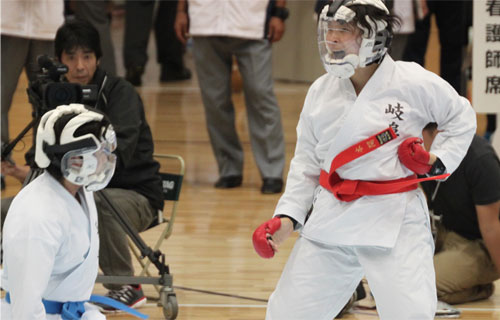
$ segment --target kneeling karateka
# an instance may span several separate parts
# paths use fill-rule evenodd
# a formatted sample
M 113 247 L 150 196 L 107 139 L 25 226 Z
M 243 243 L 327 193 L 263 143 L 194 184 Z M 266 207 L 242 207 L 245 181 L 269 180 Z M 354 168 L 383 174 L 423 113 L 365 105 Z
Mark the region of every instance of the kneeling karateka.
M 80 104 L 59 107 L 44 114 L 40 122 L 37 133 L 35 161 L 40 168 L 45 168 L 45 172 L 22 189 L 11 204 L 5 223 L 3 233 L 3 245 L 4 255 L 2 279 L 2 288 L 7 291 L 7 296 L 2 301 L 1 319 L 85 319 L 100 320 L 105 318 L 94 305 L 85 302 L 90 297 L 98 271 L 98 259 L 99 239 L 97 231 L 97 214 L 92 191 L 96 191 L 105 187 L 114 173 L 116 156 L 112 153 L 116 146 L 115 132 L 105 116 Z
M 285 191 L 276 207 L 273 218 L 258 227 L 253 236 L 255 249 L 261 256 L 269 258 L 294 229 L 301 232 L 268 304 L 266 319 L 330 320 L 336 316 L 349 299 L 364 274 L 374 294 L 380 319 L 434 319 L 437 298 L 433 262 L 433 244 L 425 197 L 417 187 L 419 180 L 414 174 L 429 174 L 428 179 L 443 179 L 457 168 L 466 152 L 476 129 L 475 113 L 467 100 L 459 95 L 446 81 L 414 63 L 395 61 L 386 53 L 397 21 L 381 0 L 336 0 L 323 8 L 318 25 L 318 38 L 321 59 L 327 72 L 313 83 L 307 94 L 298 125 L 296 151 L 291 163 Z M 437 122 L 442 133 L 436 139 L 428 153 L 421 145 L 422 130 L 428 122 Z

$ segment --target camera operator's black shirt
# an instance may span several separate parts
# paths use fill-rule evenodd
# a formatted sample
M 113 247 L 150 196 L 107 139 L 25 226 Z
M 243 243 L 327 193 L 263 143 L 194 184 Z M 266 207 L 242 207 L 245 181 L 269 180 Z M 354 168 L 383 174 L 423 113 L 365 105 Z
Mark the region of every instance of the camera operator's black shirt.
M 487 205 L 500 200 L 500 161 L 491 145 L 483 138 L 475 135 L 467 153 L 465 157 L 457 169 L 445 182 L 441 182 L 434 202 L 429 206 L 433 208 L 435 214 L 442 215 L 442 223 L 446 229 L 453 231 L 470 240 L 478 239 L 482 238 L 479 228 L 477 215 L 475 205 Z M 429 203 L 438 182 L 432 181 L 421 183 Z
M 161 181 L 159 174 L 159 163 L 153 159 L 154 146 L 150 128 L 146 120 L 142 100 L 131 84 L 121 78 L 108 75 L 98 67 L 91 84 L 97 84 L 100 91 L 99 99 L 95 107 L 105 113 L 109 118 L 117 135 L 117 163 L 114 175 L 107 188 L 119 188 L 133 190 L 145 196 L 155 209 L 163 209 L 163 199 Z

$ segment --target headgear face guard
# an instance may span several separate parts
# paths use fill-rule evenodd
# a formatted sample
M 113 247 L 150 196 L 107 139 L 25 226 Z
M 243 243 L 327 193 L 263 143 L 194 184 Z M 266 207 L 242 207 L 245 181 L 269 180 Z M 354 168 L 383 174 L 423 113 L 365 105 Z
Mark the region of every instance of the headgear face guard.
M 87 191 L 97 191 L 103 189 L 110 181 L 114 173 L 116 162 L 116 156 L 112 153 L 116 148 L 116 137 L 113 129 L 110 124 L 107 128 L 103 128 L 106 132 L 100 141 L 92 134 L 88 134 L 81 137 L 88 137 L 81 141 L 85 147 L 78 149 L 72 150 L 64 154 L 61 160 L 61 171 L 64 178 L 74 184 L 85 186 Z
M 116 156 L 112 153 L 116 148 L 116 136 L 111 124 L 104 119 L 104 115 L 90 110 L 79 104 L 73 104 L 59 107 L 46 113 L 41 119 L 37 133 L 35 160 L 39 168 L 46 168 L 53 162 L 55 154 L 62 154 L 60 165 L 62 176 L 73 184 L 84 186 L 89 191 L 96 191 L 105 187 L 112 177 L 116 162 Z M 90 122 L 98 122 L 102 124 L 100 140 L 94 134 L 90 133 L 75 137 L 75 131 L 83 125 Z M 65 114 L 78 114 L 69 120 L 62 130 L 57 145 L 54 129 L 55 122 Z
M 320 56 L 325 69 L 328 73 L 340 78 L 348 78 L 353 75 L 357 67 L 363 67 L 376 62 L 380 62 L 387 51 L 387 48 L 391 34 L 386 30 L 387 22 L 379 20 L 374 21 L 368 16 L 365 17 L 366 21 L 370 24 L 372 31 L 368 30 L 358 23 L 354 24 L 356 13 L 348 7 L 354 5 L 370 5 L 379 9 L 389 14 L 389 12 L 381 0 L 337 0 L 330 4 L 325 6 L 321 12 L 318 24 L 318 44 Z

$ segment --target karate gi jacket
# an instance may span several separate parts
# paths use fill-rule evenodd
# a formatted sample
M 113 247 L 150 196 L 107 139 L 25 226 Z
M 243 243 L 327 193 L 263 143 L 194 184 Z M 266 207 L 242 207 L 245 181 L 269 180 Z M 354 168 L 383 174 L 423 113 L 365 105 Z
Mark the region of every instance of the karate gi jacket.
M 44 173 L 22 189 L 12 202 L 3 228 L 3 243 L 4 257 L 2 275 L 2 288 L 10 293 L 11 304 L 2 303 L 2 320 L 43 319 L 60 319 L 60 315 L 46 315 L 42 299 L 63 302 L 88 300 L 93 289 L 98 270 L 98 259 L 99 239 L 97 231 L 97 214 L 93 194 L 82 189 L 78 193 L 81 204 L 56 180 L 49 173 Z M 90 310 L 84 319 L 106 319 L 96 310 Z
M 445 165 L 449 174 L 458 167 L 470 144 L 476 129 L 475 113 L 468 100 L 461 96 L 443 79 L 413 62 L 395 62 L 388 54 L 358 96 L 355 91 L 350 79 L 342 79 L 326 74 L 315 81 L 308 91 L 297 128 L 297 141 L 295 154 L 291 162 L 285 190 L 277 205 L 274 215 L 287 215 L 296 220 L 302 236 L 318 242 L 330 245 L 344 245 L 394 247 L 406 210 L 419 210 L 427 214 L 427 205 L 421 190 L 386 195 L 364 196 L 351 202 L 344 202 L 337 199 L 328 191 L 319 185 L 319 177 L 321 170 L 329 171 L 332 160 L 341 151 L 391 126 L 398 136 L 375 150 L 339 168 L 337 172 L 341 178 L 352 180 L 383 181 L 407 177 L 414 174 L 400 162 L 397 153 L 400 143 L 410 137 L 422 137 L 422 130 L 428 122 L 438 122 L 438 129 L 443 131 L 434 140 L 431 150 Z M 420 199 L 421 208 L 407 208 L 409 196 L 416 194 Z M 306 216 L 312 205 L 313 209 L 306 224 Z

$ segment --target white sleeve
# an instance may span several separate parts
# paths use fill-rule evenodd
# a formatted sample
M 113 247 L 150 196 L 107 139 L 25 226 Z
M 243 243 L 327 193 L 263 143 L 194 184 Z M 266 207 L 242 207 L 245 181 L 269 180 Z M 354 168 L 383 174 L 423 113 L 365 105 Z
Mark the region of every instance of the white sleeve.
M 45 219 L 35 219 L 30 221 L 18 221 L 9 225 L 10 230 L 6 230 L 4 236 L 4 262 L 8 271 L 9 290 L 11 298 L 11 304 L 12 318 L 17 320 L 32 319 L 46 319 L 46 315 L 42 300 L 42 296 L 46 288 L 52 272 L 56 255 L 63 240 L 63 235 L 62 230 L 57 223 L 53 223 Z M 42 211 L 39 215 L 43 215 Z
M 314 192 L 319 183 L 319 177 L 321 169 L 320 162 L 316 155 L 315 148 L 318 142 L 314 134 L 314 131 L 308 115 L 310 109 L 314 107 L 315 103 L 314 95 L 311 88 L 307 94 L 297 127 L 297 139 L 294 157 L 291 161 L 284 194 L 281 197 L 275 210 L 274 216 L 279 215 L 286 215 L 291 217 L 298 222 L 297 229 L 304 225 L 306 216 L 312 204 Z
M 476 128 L 476 115 L 474 110 L 468 100 L 460 95 L 445 81 L 439 78 L 437 81 L 432 81 L 433 88 L 428 92 L 427 96 L 431 100 L 427 107 L 433 120 L 437 124 L 440 131 L 433 142 L 430 152 L 436 155 L 443 163 L 450 174 L 456 170 L 466 153 L 472 141 Z

